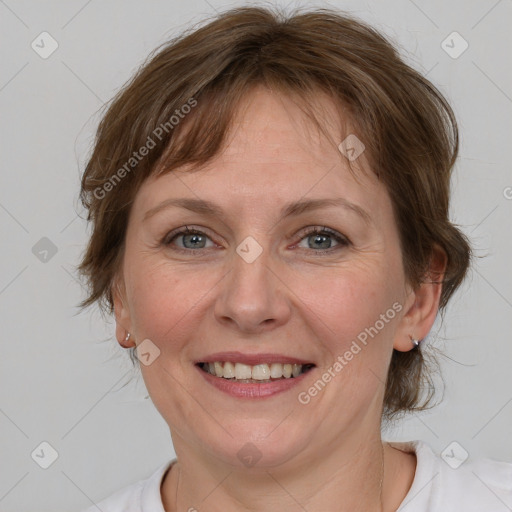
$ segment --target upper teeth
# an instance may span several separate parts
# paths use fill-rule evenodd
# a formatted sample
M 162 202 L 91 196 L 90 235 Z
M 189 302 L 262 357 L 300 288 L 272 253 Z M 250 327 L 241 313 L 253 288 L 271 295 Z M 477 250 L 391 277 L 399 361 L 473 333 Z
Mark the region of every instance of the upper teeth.
M 229 378 L 233 378 L 243 380 L 249 379 L 260 380 L 267 380 L 271 378 L 279 378 L 283 377 L 287 378 L 299 376 L 302 372 L 303 365 L 299 364 L 287 364 L 275 363 L 267 364 L 265 363 L 252 366 L 241 363 L 221 362 L 215 362 L 213 363 L 206 363 L 204 369 L 208 371 L 209 373 L 218 377 Z

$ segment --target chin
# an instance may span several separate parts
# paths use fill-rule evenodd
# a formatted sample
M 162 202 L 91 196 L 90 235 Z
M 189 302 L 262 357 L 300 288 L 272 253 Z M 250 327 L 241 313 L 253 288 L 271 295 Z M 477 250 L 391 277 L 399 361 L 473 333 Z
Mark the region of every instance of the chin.
M 283 422 L 283 417 L 276 421 L 271 421 L 267 419 L 252 420 L 244 419 L 225 425 L 226 431 L 222 430 L 222 436 L 214 438 L 210 436 L 202 442 L 209 447 L 210 454 L 229 465 L 240 468 L 255 468 L 253 470 L 274 468 L 287 463 L 305 450 L 314 436 L 314 431 L 309 437 L 304 428 L 289 429 L 291 416 Z

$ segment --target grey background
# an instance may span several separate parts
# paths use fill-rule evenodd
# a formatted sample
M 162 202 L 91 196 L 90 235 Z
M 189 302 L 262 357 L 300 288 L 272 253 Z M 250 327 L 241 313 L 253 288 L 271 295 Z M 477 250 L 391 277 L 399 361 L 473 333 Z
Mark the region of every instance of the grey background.
M 0 511 L 78 511 L 127 484 L 148 476 L 160 465 L 174 456 L 167 426 L 148 398 L 141 379 L 133 380 L 129 356 L 115 343 L 113 322 L 105 322 L 95 308 L 79 315 L 75 306 L 84 296 L 73 272 L 87 239 L 87 228 L 78 202 L 79 178 L 104 101 L 108 101 L 155 46 L 216 11 L 240 4 L 210 0 L 166 1 L 48 1 L 0 0 L 1 68 L 0 74 L 1 146 L 0 222 L 2 238 L 0 280 L 1 344 L 0 367 Z M 511 145 L 512 96 L 510 59 L 512 3 L 508 0 L 464 1 L 341 1 L 309 5 L 338 7 L 356 15 L 384 31 L 404 47 L 407 59 L 427 75 L 451 100 L 461 125 L 462 145 L 454 182 L 452 217 L 473 240 L 478 258 L 469 279 L 453 301 L 437 339 L 429 342 L 447 354 L 441 359 L 446 388 L 445 400 L 435 410 L 413 416 L 385 434 L 388 439 L 423 439 L 439 452 L 455 440 L 473 457 L 485 456 L 512 461 L 512 373 L 509 366 L 512 360 L 512 275 L 510 271 L 512 202 Z M 49 32 L 60 46 L 47 60 L 40 57 L 30 46 L 43 30 Z M 455 60 L 440 45 L 455 30 L 470 44 L 467 50 Z M 35 448 L 41 461 L 51 452 L 37 447 L 45 440 L 58 452 L 58 459 L 44 470 L 30 457 Z

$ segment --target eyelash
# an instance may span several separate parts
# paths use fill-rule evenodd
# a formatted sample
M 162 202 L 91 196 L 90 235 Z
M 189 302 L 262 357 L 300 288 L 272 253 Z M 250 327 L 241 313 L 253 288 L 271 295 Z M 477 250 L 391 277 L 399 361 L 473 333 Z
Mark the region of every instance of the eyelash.
M 312 252 L 318 254 L 327 254 L 345 247 L 351 245 L 350 239 L 327 227 L 315 227 L 311 228 L 306 228 L 300 232 L 300 238 L 299 242 L 311 235 L 320 234 L 327 234 L 337 241 L 339 245 L 328 249 L 318 250 L 311 249 Z M 181 230 L 168 233 L 161 242 L 165 247 L 170 247 L 173 241 L 181 236 L 197 234 L 204 236 L 211 240 L 211 239 L 207 234 L 200 230 L 186 226 L 185 229 L 179 228 Z M 189 254 L 195 252 L 202 252 L 197 249 L 190 249 L 177 247 L 173 247 L 172 250 L 183 253 Z

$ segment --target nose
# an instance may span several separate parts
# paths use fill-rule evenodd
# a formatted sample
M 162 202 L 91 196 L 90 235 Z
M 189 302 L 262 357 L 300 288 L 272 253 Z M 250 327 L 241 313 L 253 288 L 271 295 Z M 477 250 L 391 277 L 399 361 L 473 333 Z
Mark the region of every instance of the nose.
M 271 268 L 271 262 L 265 249 L 257 259 L 249 263 L 236 253 L 233 256 L 230 271 L 221 283 L 221 289 L 215 304 L 215 316 L 218 321 L 231 328 L 248 333 L 256 333 L 268 331 L 285 324 L 289 320 L 291 313 L 291 305 L 288 299 L 287 287 Z

